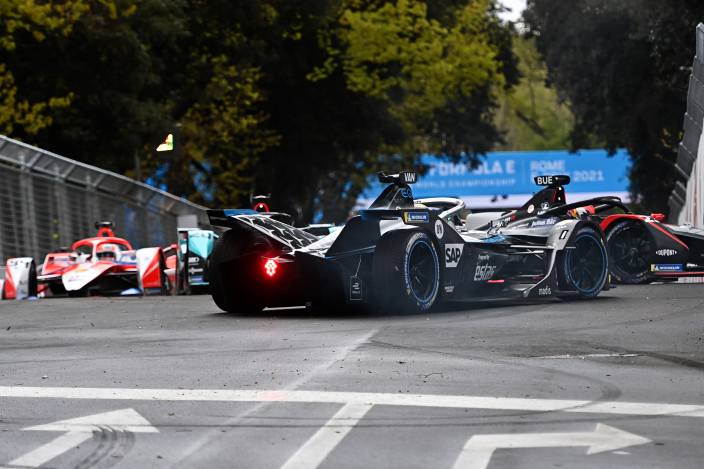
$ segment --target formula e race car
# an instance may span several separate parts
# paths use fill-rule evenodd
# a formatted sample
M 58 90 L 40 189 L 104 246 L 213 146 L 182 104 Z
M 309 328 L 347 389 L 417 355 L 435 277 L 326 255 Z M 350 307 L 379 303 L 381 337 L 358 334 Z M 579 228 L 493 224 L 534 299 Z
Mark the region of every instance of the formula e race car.
M 214 231 L 192 228 L 178 228 L 178 242 L 176 251 L 175 280 L 176 294 L 190 294 L 196 291 L 204 291 L 208 289 L 209 281 L 209 270 L 210 258 L 214 244 L 218 237 Z
M 677 226 L 663 223 L 665 218 L 663 214 L 639 215 L 626 210 L 622 213 L 612 214 L 603 218 L 601 225 L 606 234 L 612 275 L 617 282 L 629 284 L 647 283 L 658 280 L 675 280 L 680 277 L 704 276 L 704 230 L 687 225 Z
M 95 224 L 99 231 L 96 237 L 83 239 L 76 242 L 68 249 L 63 249 L 47 254 L 43 263 L 37 270 L 33 258 L 23 258 L 9 259 L 6 266 L 6 280 L 3 290 L 3 297 L 8 299 L 39 295 L 52 295 L 84 296 L 94 293 L 118 294 L 123 293 L 143 293 L 154 292 L 167 293 L 169 289 L 168 280 L 165 271 L 165 259 L 161 248 L 156 247 L 134 250 L 129 242 L 114 235 L 111 222 L 100 222 Z M 26 285 L 26 294 L 17 295 L 18 288 Z
M 480 222 L 470 215 L 467 221 L 458 216 L 464 208 L 464 201 L 453 198 L 414 199 L 410 185 L 417 180 L 414 172 L 401 172 L 395 174 L 379 173 L 379 180 L 388 185 L 370 207 L 348 221 L 342 229 L 321 238 L 253 211 L 233 210 L 208 210 L 211 224 L 231 228 L 217 241 L 211 260 L 211 293 L 216 304 L 223 310 L 233 312 L 253 312 L 265 307 L 309 304 L 326 308 L 352 306 L 387 311 L 427 311 L 440 302 L 465 301 L 490 297 L 522 298 L 551 297 L 593 298 L 609 287 L 608 260 L 603 232 L 598 224 L 588 218 L 575 218 L 568 213 L 570 205 L 537 212 L 534 207 L 554 192 L 552 185 L 539 192 L 521 210 L 534 212 L 528 217 L 513 217 L 517 212 L 481 224 L 481 229 L 472 228 Z
M 662 214 L 656 213 L 648 215 L 634 214 L 616 197 L 601 197 L 570 204 L 568 213 L 576 217 L 588 217 L 598 222 L 605 234 L 611 275 L 616 282 L 628 284 L 646 283 L 658 280 L 675 280 L 679 277 L 704 276 L 704 230 L 687 225 L 677 226 L 663 223 L 666 217 Z M 515 219 L 527 218 L 536 211 L 540 213 L 553 208 L 566 206 L 564 186 L 570 183 L 569 176 L 547 176 L 539 179 L 541 184 L 547 185 L 549 189 L 543 192 L 543 199 L 529 203 L 522 210 L 506 213 L 493 212 L 473 214 L 468 218 L 468 222 L 481 225 L 509 215 Z

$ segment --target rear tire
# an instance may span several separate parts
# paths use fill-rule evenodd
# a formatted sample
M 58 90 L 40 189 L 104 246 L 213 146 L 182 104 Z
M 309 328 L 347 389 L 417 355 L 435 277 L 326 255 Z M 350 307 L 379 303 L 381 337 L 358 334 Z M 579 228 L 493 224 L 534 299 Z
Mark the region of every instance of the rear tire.
M 649 264 L 653 243 L 652 236 L 646 230 L 642 222 L 625 220 L 615 223 L 609 230 L 606 236 L 611 272 L 616 281 L 626 284 L 640 284 L 648 282 Z
M 575 249 L 565 250 L 557 260 L 558 276 L 561 291 L 574 291 L 578 298 L 587 299 L 596 297 L 603 289 L 608 279 L 609 266 L 607 253 L 601 233 L 593 228 L 586 226 L 578 230 L 571 244 Z
M 419 313 L 429 311 L 440 296 L 441 273 L 439 256 L 430 236 L 423 231 L 401 231 L 392 233 L 382 238 L 377 246 L 373 261 L 374 291 L 374 308 L 383 312 L 390 311 Z
M 210 279 L 209 286 L 212 297 L 217 306 L 224 311 L 235 313 L 256 313 L 261 311 L 264 306 L 247 286 L 246 280 L 247 274 L 237 265 L 237 259 L 244 254 L 252 236 L 248 233 L 231 229 L 227 231 L 217 240 L 210 258 Z

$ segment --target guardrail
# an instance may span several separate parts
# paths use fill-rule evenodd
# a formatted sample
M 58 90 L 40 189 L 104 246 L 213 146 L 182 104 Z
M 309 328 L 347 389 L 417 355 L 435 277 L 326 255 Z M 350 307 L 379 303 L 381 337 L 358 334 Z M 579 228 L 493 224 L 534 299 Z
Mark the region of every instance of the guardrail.
M 3 264 L 6 258 L 20 256 L 33 256 L 40 261 L 47 252 L 63 246 L 68 246 L 77 239 L 92 236 L 96 233 L 94 222 L 102 220 L 115 221 L 115 233 L 126 238 L 137 247 L 160 246 L 175 242 L 178 216 L 194 215 L 199 226 L 209 226 L 205 208 L 169 193 L 121 175 L 79 162 L 0 135 L 0 260 Z
M 702 211 L 704 207 L 704 158 L 699 158 L 704 151 L 700 145 L 704 123 L 704 24 L 700 23 L 696 30 L 696 55 L 694 59 L 690 78 L 687 101 L 687 109 L 684 118 L 684 134 L 683 139 L 679 146 L 676 166 L 681 180 L 677 181 L 668 201 L 670 209 L 670 219 L 675 222 L 686 223 L 701 227 L 704 223 L 704 215 Z

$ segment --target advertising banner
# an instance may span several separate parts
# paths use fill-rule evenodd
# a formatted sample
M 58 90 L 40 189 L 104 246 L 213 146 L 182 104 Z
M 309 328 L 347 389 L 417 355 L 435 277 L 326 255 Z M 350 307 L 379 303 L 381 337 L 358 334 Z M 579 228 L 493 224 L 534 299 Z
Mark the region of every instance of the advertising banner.
M 531 195 L 539 190 L 532 179 L 536 176 L 564 174 L 570 176 L 571 182 L 566 189 L 568 202 L 603 195 L 620 196 L 624 201 L 629 202 L 628 184 L 629 156 L 625 150 L 620 150 L 610 157 L 606 150 L 583 150 L 578 152 L 558 151 L 496 152 L 487 154 L 479 166 L 473 169 L 464 164 L 454 164 L 431 155 L 422 155 L 421 162 L 430 168 L 412 187 L 415 198 L 450 196 L 463 198 L 470 208 L 476 209 L 518 207 L 529 199 Z M 359 200 L 359 206 L 368 205 L 383 187 L 379 182 L 373 182 Z

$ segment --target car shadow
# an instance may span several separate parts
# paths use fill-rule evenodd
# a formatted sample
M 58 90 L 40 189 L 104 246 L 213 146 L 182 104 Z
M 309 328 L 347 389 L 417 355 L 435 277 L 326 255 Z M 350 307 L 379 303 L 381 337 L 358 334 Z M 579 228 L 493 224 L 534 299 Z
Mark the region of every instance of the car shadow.
M 589 300 L 579 299 L 483 299 L 470 302 L 455 302 L 443 303 L 426 312 L 397 312 L 371 311 L 364 309 L 342 308 L 333 310 L 329 309 L 319 309 L 302 306 L 296 306 L 277 308 L 266 308 L 259 312 L 227 312 L 223 311 L 209 314 L 209 316 L 220 318 L 285 319 L 308 319 L 312 320 L 329 319 L 361 319 L 368 320 L 381 319 L 431 317 L 441 317 L 445 315 L 455 315 L 459 313 L 465 313 L 494 312 L 503 309 L 507 315 L 524 313 L 522 306 L 533 306 L 577 303 L 582 304 L 587 301 L 600 303 L 618 300 L 614 297 L 598 297 Z

